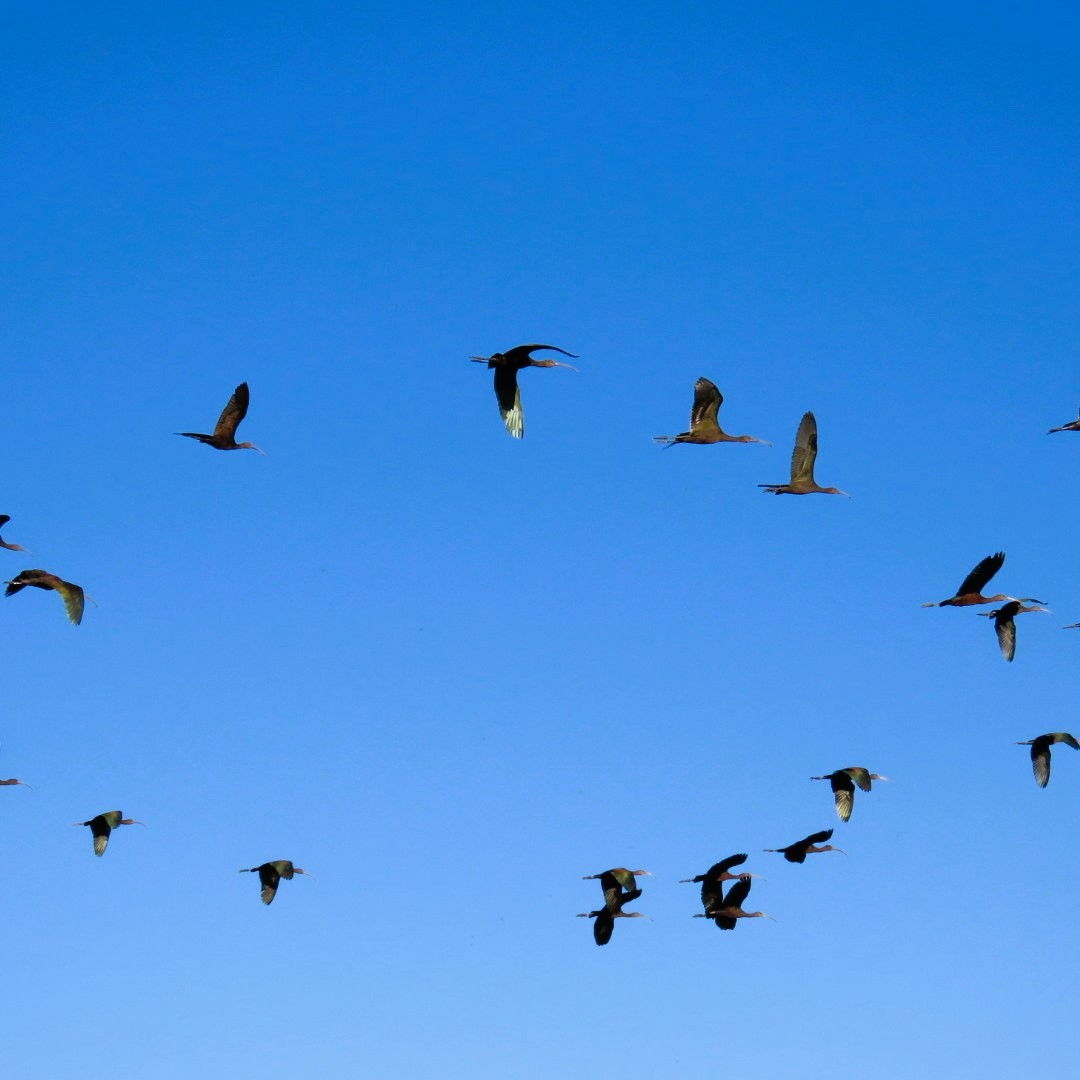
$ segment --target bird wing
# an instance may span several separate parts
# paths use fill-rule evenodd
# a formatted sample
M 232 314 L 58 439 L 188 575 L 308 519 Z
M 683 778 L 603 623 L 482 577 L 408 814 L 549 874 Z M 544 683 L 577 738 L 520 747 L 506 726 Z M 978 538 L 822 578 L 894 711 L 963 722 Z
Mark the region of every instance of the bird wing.
M 1055 742 L 1063 743 L 1071 747 L 1076 750 L 1080 750 L 1080 744 L 1075 737 L 1065 732 L 1055 733 Z
M 854 785 L 851 777 L 845 770 L 832 774 L 831 782 L 837 814 L 840 819 L 845 822 L 849 820 L 853 809 Z
M 516 438 L 522 438 L 524 426 L 519 387 L 517 381 L 517 368 L 501 365 L 495 368 L 494 379 L 494 386 L 502 418 L 509 433 Z
M 717 386 L 703 376 L 695 382 L 695 395 L 691 413 L 690 426 L 692 432 L 697 432 L 703 429 L 714 429 L 719 427 L 717 416 L 719 407 L 724 400 Z
M 844 770 L 861 790 L 869 793 L 872 789 L 872 781 L 868 770 L 861 767 L 851 767 Z
M 1040 737 L 1033 742 L 1031 749 L 1031 757 L 1034 775 L 1039 786 L 1045 788 L 1049 782 L 1051 763 L 1049 740 L 1045 737 Z
M 104 815 L 99 815 L 90 821 L 89 824 L 93 837 L 93 843 L 95 855 L 101 856 L 106 849 L 111 832 L 111 827 Z
M 736 881 L 728 891 L 720 908 L 740 908 L 745 900 L 751 888 L 751 879 L 747 878 Z
M 1005 559 L 1005 552 L 999 552 L 981 560 L 963 581 L 955 595 L 960 596 L 976 593 L 981 593 L 983 588 L 993 577 L 1001 567 Z
M 1015 656 L 1016 638 L 1016 630 L 1014 617 L 1019 607 L 1018 602 L 1012 601 L 997 611 L 995 618 L 995 629 L 1001 651 L 1006 660 L 1011 662 Z
M 531 353 L 536 350 L 552 350 L 573 358 L 578 358 L 578 354 L 573 354 L 554 346 L 543 344 L 527 344 L 517 346 L 506 351 L 503 355 L 506 362 L 511 366 L 519 368 L 523 366 L 527 366 Z
M 263 864 L 258 869 L 259 876 L 262 887 L 261 896 L 262 902 L 267 905 L 271 904 L 276 894 L 281 875 L 272 864 Z
M 730 870 L 731 867 L 744 863 L 748 857 L 746 853 L 740 853 L 731 856 L 715 864 L 709 870 L 706 875 L 708 879 Z
M 0 514 L 0 528 L 2 528 L 11 520 L 9 515 L 4 514 Z
M 609 911 L 605 910 L 596 914 L 593 929 L 593 934 L 595 943 L 600 946 L 605 945 L 610 941 L 612 935 L 614 924 L 614 917 Z
M 75 625 L 80 625 L 83 616 L 85 592 L 81 587 L 70 582 L 60 580 L 55 587 L 63 600 L 69 620 Z
M 807 480 L 813 483 L 813 475 L 818 446 L 816 420 L 812 412 L 806 412 L 802 418 L 797 433 L 791 461 L 791 484 Z
M 249 391 L 247 383 L 243 382 L 237 386 L 220 416 L 217 422 L 213 433 L 214 437 L 229 437 L 234 436 L 236 428 L 245 417 L 249 407 Z
M 801 844 L 807 847 L 826 841 L 832 837 L 833 833 L 833 829 L 829 829 L 810 835 L 804 839 Z

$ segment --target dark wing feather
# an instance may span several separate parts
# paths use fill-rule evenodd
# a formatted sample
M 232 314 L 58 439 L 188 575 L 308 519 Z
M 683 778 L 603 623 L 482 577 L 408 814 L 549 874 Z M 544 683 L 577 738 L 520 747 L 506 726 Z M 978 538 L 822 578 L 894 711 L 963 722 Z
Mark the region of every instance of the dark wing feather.
M 741 908 L 743 903 L 748 895 L 752 884 L 751 879 L 740 879 L 734 883 L 728 891 L 720 907 L 723 908 Z
M 501 365 L 495 368 L 494 377 L 494 387 L 501 415 L 509 433 L 516 438 L 521 438 L 523 434 L 523 413 L 517 379 L 517 368 L 509 366 Z
M 0 514 L 0 528 L 2 528 L 11 520 L 9 515 L 4 514 Z
M 1019 608 L 1019 602 L 1011 601 L 998 610 L 995 616 L 995 628 L 1000 648 L 1005 659 L 1010 662 L 1014 659 L 1016 643 L 1016 630 L 1014 617 Z
M 506 363 L 510 366 L 518 368 L 528 366 L 530 355 L 533 351 L 542 349 L 555 351 L 572 358 L 578 358 L 578 354 L 573 354 L 554 346 L 543 344 L 528 344 L 517 346 L 502 354 Z
M 245 418 L 249 404 L 249 391 L 248 386 L 246 382 L 238 385 L 221 414 L 218 420 L 213 433 L 214 437 L 234 437 L 236 429 L 241 421 Z
M 956 593 L 957 597 L 975 593 L 981 593 L 985 585 L 991 580 L 1001 567 L 1005 559 L 1004 551 L 982 559 L 963 581 Z
M 828 840 L 833 836 L 833 829 L 829 829 L 811 835 L 805 838 L 801 843 L 807 847 L 819 844 Z
M 840 819 L 845 822 L 849 820 L 853 809 L 854 783 L 846 771 L 840 771 L 832 774 L 831 779 L 831 785 L 834 795 L 835 806 Z
M 599 946 L 606 945 L 610 940 L 612 935 L 614 924 L 614 918 L 612 914 L 606 910 L 596 915 L 593 927 L 593 934 L 595 943 Z
M 716 385 L 706 378 L 702 377 L 695 382 L 695 395 L 691 413 L 690 425 L 692 433 L 704 428 L 718 428 L 718 410 L 723 401 L 722 395 Z
M 749 856 L 745 853 L 739 853 L 722 860 L 710 868 L 706 876 L 711 877 L 730 870 L 734 866 L 739 865 L 745 862 Z
M 1034 775 L 1039 786 L 1045 788 L 1049 782 L 1051 763 L 1050 742 L 1048 738 L 1044 736 L 1035 740 L 1031 748 L 1031 757 Z
M 270 905 L 275 897 L 280 880 L 280 875 L 277 869 L 271 864 L 263 864 L 258 869 L 259 876 L 262 887 L 261 896 L 263 904 Z

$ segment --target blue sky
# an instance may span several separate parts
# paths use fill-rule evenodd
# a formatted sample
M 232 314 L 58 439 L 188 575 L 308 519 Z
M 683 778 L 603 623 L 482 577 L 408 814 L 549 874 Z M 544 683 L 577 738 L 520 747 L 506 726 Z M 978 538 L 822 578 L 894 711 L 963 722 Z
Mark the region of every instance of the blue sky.
M 38 565 L 79 583 L 98 601 L 75 631 L 56 597 L 29 589 L 1 603 L 8 660 L 0 771 L 34 786 L 5 788 L 6 1060 L 20 1077 L 356 1076 L 577 1077 L 614 1065 L 659 1075 L 705 1068 L 789 1078 L 872 1064 L 876 1075 L 1016 1075 L 1037 1051 L 1043 1077 L 1073 1075 L 1070 1027 L 1080 946 L 1072 926 L 1080 760 L 1059 746 L 1049 788 L 1036 788 L 1023 739 L 1071 726 L 1080 649 L 1075 537 L 1078 435 L 1044 433 L 1076 415 L 1078 334 L 1076 12 L 1066 5 L 830 5 L 665 5 L 444 6 L 6 7 L 3 40 L 4 152 L 5 537 L 35 554 L 0 552 L 10 572 Z M 1020 617 L 1016 662 L 1002 661 L 988 619 L 918 605 L 949 596 L 976 561 L 1000 549 L 1008 557 L 991 590 L 1044 598 L 1054 612 Z M 525 440 L 506 436 L 487 372 L 467 359 L 532 340 L 580 353 L 579 371 L 524 371 Z M 723 934 L 697 919 L 697 888 L 676 882 L 739 850 L 758 874 L 749 905 L 776 915 Z M 654 919 L 620 923 L 603 950 L 575 914 L 597 906 L 600 889 L 580 877 L 620 864 L 654 871 L 637 906 Z M 725 426 L 776 445 L 657 448 L 650 437 L 685 430 L 696 377 L 720 385 Z M 786 480 L 793 433 L 807 408 L 821 428 L 817 477 L 854 498 L 774 498 L 755 485 Z M 251 411 L 240 431 L 267 455 L 212 452 L 172 433 L 208 429 L 239 381 L 251 384 Z M 890 776 L 840 825 L 817 774 L 857 763 Z M 100 861 L 73 822 L 116 807 L 148 825 L 119 831 Z M 285 857 L 318 876 L 284 883 L 269 910 L 243 868 Z M 760 851 L 834 825 L 841 848 L 796 867 Z

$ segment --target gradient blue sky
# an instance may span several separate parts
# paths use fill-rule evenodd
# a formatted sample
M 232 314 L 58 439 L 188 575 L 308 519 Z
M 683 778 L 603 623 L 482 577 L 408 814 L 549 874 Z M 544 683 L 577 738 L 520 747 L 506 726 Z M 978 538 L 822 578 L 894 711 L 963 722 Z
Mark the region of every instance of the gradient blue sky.
M 1080 756 L 1059 748 L 1049 788 L 1037 789 L 1021 739 L 1072 726 L 1080 653 L 1076 537 L 1078 435 L 1044 433 L 1076 415 L 1079 287 L 1077 22 L 1073 5 L 747 4 L 322 5 L 5 5 L 0 46 L 4 139 L 5 536 L 35 554 L 0 553 L 9 573 L 38 565 L 82 584 L 99 602 L 73 630 L 57 598 L 30 589 L 1 604 L 8 661 L 0 769 L 35 786 L 4 789 L 5 1066 L 23 1078 L 587 1077 L 612 1068 L 660 1077 L 712 1069 L 759 1077 L 814 1077 L 848 1067 L 883 1077 L 974 1076 L 1074 1076 Z M 1054 614 L 1022 616 L 1015 664 L 1003 663 L 987 619 L 918 605 L 950 595 L 976 561 L 1001 548 L 1009 556 L 992 589 L 1047 599 Z M 467 360 L 531 340 L 578 352 L 580 372 L 524 372 L 525 440 L 503 431 L 487 371 Z M 723 934 L 697 919 L 697 887 L 676 884 L 736 850 L 761 874 L 750 903 L 775 915 Z M 639 921 L 618 923 L 611 946 L 597 950 L 584 919 L 600 890 L 580 877 L 617 864 L 650 868 Z M 776 444 L 659 450 L 650 436 L 684 430 L 698 375 L 723 389 L 725 425 Z M 755 486 L 786 479 L 793 432 L 807 408 L 820 422 L 819 480 L 855 497 L 774 498 Z M 215 453 L 172 433 L 208 429 L 240 380 L 253 399 L 242 433 L 268 455 Z M 892 776 L 840 824 L 819 773 L 855 763 Z M 285 882 L 270 910 L 240 867 L 289 857 L 319 877 Z M 762 852 L 831 825 L 850 857 L 823 855 L 795 867 Z M 100 861 L 73 822 L 116 807 L 148 824 L 119 832 Z

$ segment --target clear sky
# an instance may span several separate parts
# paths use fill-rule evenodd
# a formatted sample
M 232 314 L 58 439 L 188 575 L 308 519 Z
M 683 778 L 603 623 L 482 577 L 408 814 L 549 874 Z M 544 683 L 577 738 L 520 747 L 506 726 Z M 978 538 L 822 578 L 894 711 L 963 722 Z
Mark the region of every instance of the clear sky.
M 1022 738 L 1073 728 L 1080 647 L 1076 549 L 1079 434 L 1045 432 L 1077 415 L 1080 287 L 1078 20 L 1074 4 L 936 4 L 396 4 L 5 5 L 0 43 L 3 145 L 4 536 L 34 553 L 0 552 L 5 576 L 39 566 L 81 584 L 99 603 L 72 629 L 56 596 L 29 589 L 1 603 L 6 665 L 0 772 L 34 785 L 3 788 L 4 1068 L 25 1078 L 588 1077 L 607 1069 L 663 1077 L 715 1070 L 756 1077 L 817 1077 L 844 1067 L 883 1076 L 1074 1076 L 1080 755 L 1059 747 L 1049 788 L 1036 787 Z M 974 610 L 923 610 L 995 550 L 1008 557 L 991 590 L 1046 599 L 1054 614 L 1021 615 L 1012 665 Z M 525 440 L 503 430 L 487 371 L 467 358 L 537 340 L 580 354 L 579 371 L 524 371 Z M 739 850 L 758 874 L 749 904 L 775 915 L 723 934 L 699 918 L 697 887 L 676 883 Z M 637 906 L 654 920 L 621 921 L 603 950 L 576 914 L 598 906 L 600 888 L 580 877 L 620 864 L 654 871 Z M 659 449 L 650 437 L 685 430 L 696 377 L 719 384 L 726 427 L 775 444 Z M 786 480 L 794 429 L 808 408 L 820 422 L 819 480 L 854 496 L 772 497 L 755 485 Z M 240 433 L 267 453 L 219 453 L 172 433 L 207 430 L 242 379 L 252 406 Z M 838 822 L 828 787 L 807 777 L 854 764 L 891 776 Z M 794 866 L 761 851 L 831 826 L 844 850 Z M 101 860 L 72 823 L 116 807 L 148 826 L 119 830 Z M 285 882 L 268 910 L 247 867 L 288 857 L 318 877 Z

